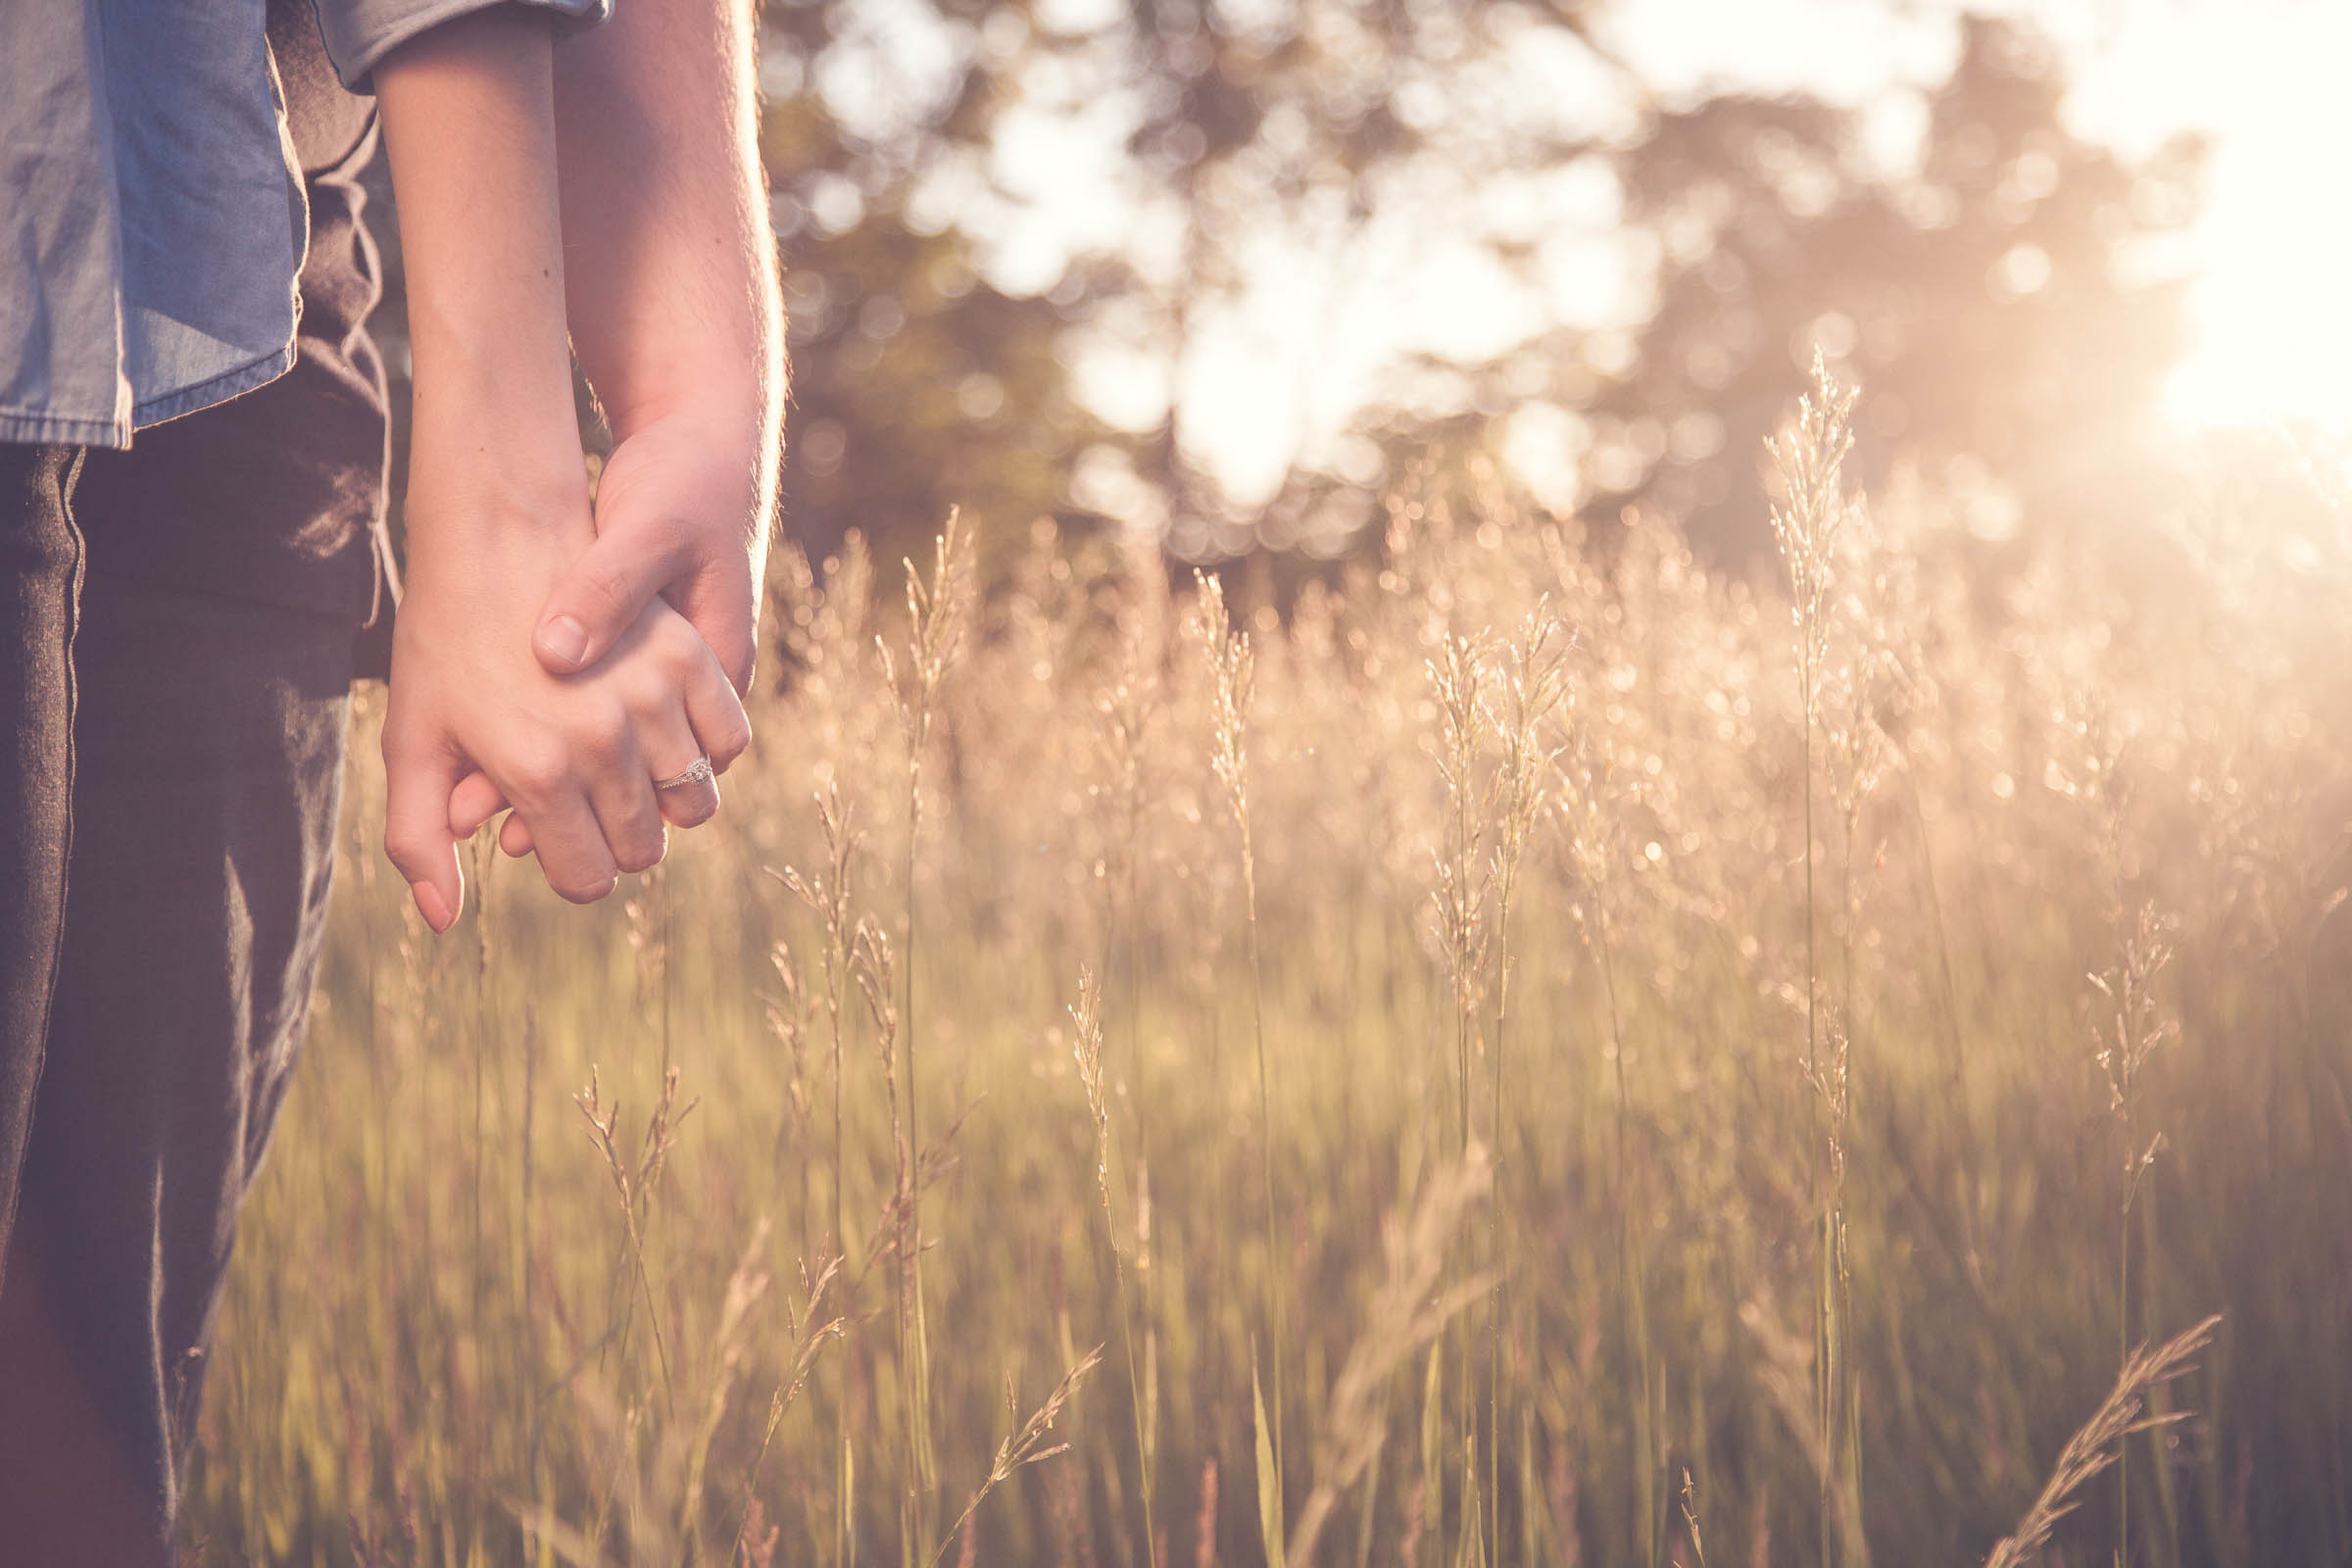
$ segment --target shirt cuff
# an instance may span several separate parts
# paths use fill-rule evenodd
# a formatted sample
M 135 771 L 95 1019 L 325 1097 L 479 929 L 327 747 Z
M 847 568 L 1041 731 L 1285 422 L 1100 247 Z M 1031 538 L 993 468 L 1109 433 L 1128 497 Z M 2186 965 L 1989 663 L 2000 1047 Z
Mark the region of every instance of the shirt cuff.
M 611 17 L 614 0 L 315 0 L 325 50 L 343 85 L 353 93 L 370 93 L 372 70 L 386 52 L 438 24 L 497 4 L 518 4 L 551 13 L 560 33 L 597 25 Z

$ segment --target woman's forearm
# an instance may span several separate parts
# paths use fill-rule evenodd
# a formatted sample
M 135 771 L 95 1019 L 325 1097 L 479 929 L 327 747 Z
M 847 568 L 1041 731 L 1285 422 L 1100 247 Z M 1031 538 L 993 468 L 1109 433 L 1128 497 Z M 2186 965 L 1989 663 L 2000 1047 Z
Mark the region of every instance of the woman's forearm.
M 374 73 L 392 171 L 406 271 L 416 392 L 416 467 L 418 476 L 506 468 L 511 477 L 582 484 L 572 405 L 558 201 L 551 36 L 545 17 L 495 8 L 446 22 L 387 55 Z

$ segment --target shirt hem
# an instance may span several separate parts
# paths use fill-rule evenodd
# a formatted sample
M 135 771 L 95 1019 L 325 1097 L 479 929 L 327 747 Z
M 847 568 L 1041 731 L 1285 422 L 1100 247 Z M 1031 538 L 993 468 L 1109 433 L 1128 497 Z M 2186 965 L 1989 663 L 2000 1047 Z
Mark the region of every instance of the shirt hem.
M 133 405 L 132 427 L 144 428 L 208 408 L 276 379 L 294 367 L 299 346 L 290 340 L 286 345 L 205 381 Z
M 58 415 L 46 412 L 0 408 L 0 444 L 82 446 L 124 450 L 131 444 L 132 426 L 128 421 Z
M 65 415 L 35 410 L 0 408 L 0 443 L 74 445 L 125 451 L 132 446 L 135 431 L 212 407 L 278 378 L 294 367 L 299 345 L 291 343 L 206 380 L 134 405 L 130 420 Z

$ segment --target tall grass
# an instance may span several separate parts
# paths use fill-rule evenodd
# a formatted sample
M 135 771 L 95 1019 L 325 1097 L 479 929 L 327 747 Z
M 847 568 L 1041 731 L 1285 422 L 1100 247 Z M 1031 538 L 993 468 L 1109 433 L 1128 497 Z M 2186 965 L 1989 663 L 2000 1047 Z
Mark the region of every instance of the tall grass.
M 924 766 L 944 681 L 963 636 L 971 566 L 970 538 L 958 513 L 952 512 L 937 543 L 928 580 L 906 561 L 906 639 L 903 655 L 895 657 L 887 640 L 876 641 L 883 671 L 897 701 L 906 753 L 905 910 L 904 940 L 907 956 L 903 1003 L 894 1006 L 887 972 L 875 975 L 868 987 L 872 1011 L 890 1039 L 904 1031 L 905 1133 L 899 1144 L 897 1201 L 905 1234 L 896 1243 L 895 1308 L 906 1458 L 900 1532 L 902 1568 L 914 1568 L 929 1528 L 929 1497 L 936 1481 L 931 1440 L 929 1338 L 922 1280 L 921 1182 L 913 1177 L 924 1156 L 917 1073 L 916 991 L 917 881 L 913 871 L 923 827 Z M 886 961 L 888 946 L 877 936 L 868 940 L 867 952 Z M 894 1122 L 900 1102 L 891 1077 Z
M 1210 768 L 1223 791 L 1235 829 L 1242 883 L 1250 980 L 1249 995 L 1257 1097 L 1256 1142 L 1261 1184 L 1263 1234 L 1268 1251 L 1263 1274 L 1263 1337 L 1271 1369 L 1272 1404 L 1268 1406 L 1257 1385 L 1257 1338 L 1252 1338 L 1250 1357 L 1261 1545 L 1270 1561 L 1284 1558 L 1283 1444 L 1284 1378 L 1283 1353 L 1282 1229 L 1274 1196 L 1273 1148 L 1277 1137 L 1264 1022 L 1264 976 L 1258 913 L 1255 846 L 1250 808 L 1248 727 L 1251 701 L 1253 663 L 1249 640 L 1230 625 L 1221 580 L 1202 574 L 1198 579 L 1197 618 L 1209 685 L 1211 722 Z
M 355 747 L 348 850 L 309 1054 L 241 1234 L 185 1515 L 196 1563 L 1035 1563 L 1053 1565 L 2121 1561 L 2241 1565 L 2352 1557 L 2352 1314 L 2335 1260 L 2352 1222 L 2344 816 L 2352 807 L 2352 546 L 2327 466 L 2266 466 L 2259 513 L 2214 487 L 2133 533 L 1989 540 L 1973 497 L 1908 478 L 1864 499 L 1844 473 L 1841 395 L 1818 391 L 1781 445 L 1788 578 L 1702 564 L 1664 517 L 1560 519 L 1520 508 L 1488 476 L 1418 476 L 1389 498 L 1384 548 L 1277 603 L 1244 570 L 1191 600 L 1158 563 L 1111 541 L 979 528 L 899 581 L 852 543 L 825 564 L 779 556 L 769 621 L 783 653 L 719 823 L 682 838 L 636 908 L 570 909 L 505 869 L 455 940 L 429 938 L 374 866 L 381 776 Z
M 1774 535 L 1788 572 L 1796 636 L 1795 666 L 1800 710 L 1804 961 L 1804 1073 L 1816 1096 L 1814 1157 L 1809 1176 L 1819 1213 L 1816 1247 L 1814 1415 L 1827 1458 L 1819 1481 L 1822 1562 L 1867 1561 L 1859 1528 L 1858 1394 L 1851 1367 L 1851 1289 L 1844 1204 L 1850 1100 L 1851 963 L 1849 943 L 1844 1008 L 1822 1027 L 1816 882 L 1815 760 L 1826 714 L 1825 684 L 1839 677 L 1860 694 L 1867 688 L 1851 669 L 1832 669 L 1833 612 L 1841 541 L 1853 509 L 1842 480 L 1842 465 L 1851 448 L 1852 390 L 1833 384 L 1817 355 L 1814 391 L 1801 401 L 1794 428 L 1773 442 L 1772 452 L 1786 497 L 1771 512 Z M 1849 869 L 1854 812 L 1848 809 L 1846 841 Z M 1873 723 L 1864 711 L 1857 727 Z M 1825 1033 L 1830 1055 L 1821 1057 Z

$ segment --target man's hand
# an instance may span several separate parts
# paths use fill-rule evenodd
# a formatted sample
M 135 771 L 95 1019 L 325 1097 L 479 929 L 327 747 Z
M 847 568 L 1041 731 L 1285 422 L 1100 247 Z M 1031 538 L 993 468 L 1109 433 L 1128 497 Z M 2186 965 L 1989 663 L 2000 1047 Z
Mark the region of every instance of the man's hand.
M 602 661 L 658 594 L 697 628 L 739 693 L 748 693 L 754 674 L 760 570 L 765 545 L 764 447 L 771 438 L 757 413 L 718 414 L 686 412 L 662 416 L 623 436 L 603 470 L 595 507 L 596 542 L 566 570 L 548 598 L 532 643 L 542 665 L 552 673 L 568 674 Z

